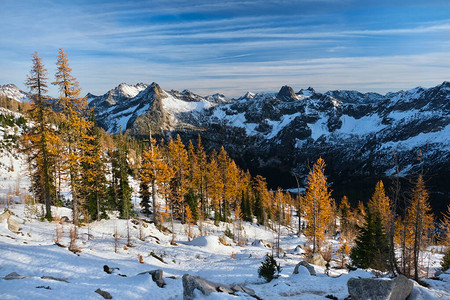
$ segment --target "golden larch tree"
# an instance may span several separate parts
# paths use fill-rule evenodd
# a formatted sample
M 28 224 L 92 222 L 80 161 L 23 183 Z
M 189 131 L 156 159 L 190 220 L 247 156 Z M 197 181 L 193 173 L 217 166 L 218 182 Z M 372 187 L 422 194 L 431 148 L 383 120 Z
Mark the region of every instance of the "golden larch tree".
M 447 211 L 444 213 L 442 218 L 440 227 L 442 231 L 442 233 L 440 239 L 444 245 L 444 246 L 449 247 L 450 247 L 450 203 L 447 207 Z
M 429 197 L 425 187 L 424 181 L 422 175 L 419 175 L 415 187 L 412 192 L 411 203 L 407 210 L 407 219 L 408 227 L 411 228 L 413 239 L 413 254 L 414 276 L 416 282 L 419 278 L 419 254 L 422 249 L 427 246 L 427 242 L 429 233 L 429 230 L 433 228 L 433 216 L 430 205 L 428 201 Z
M 325 238 L 325 231 L 329 223 L 331 215 L 331 193 L 328 188 L 327 180 L 324 174 L 325 162 L 322 158 L 319 158 L 313 167 L 308 176 L 306 189 L 306 193 L 303 197 L 302 202 L 304 204 L 305 214 L 305 218 L 307 223 L 307 227 L 304 234 L 313 242 L 313 253 L 319 252 Z
M 174 171 L 169 167 L 163 158 L 163 157 L 158 145 L 154 145 L 155 140 L 152 140 L 151 144 L 148 150 L 144 151 L 142 154 L 142 162 L 140 175 L 141 183 L 143 183 L 147 186 L 151 186 L 152 203 L 153 217 L 154 222 L 158 225 L 158 221 L 159 219 L 156 198 L 156 193 L 159 192 L 163 195 L 166 195 L 167 191 L 165 188 L 166 187 L 166 183 L 172 179 L 174 175 Z M 148 203 L 144 203 L 144 206 L 149 205 Z
M 175 172 L 171 185 L 172 199 L 172 203 L 171 207 L 175 215 L 175 217 L 180 218 L 184 221 L 184 197 L 187 193 L 189 188 L 189 169 L 188 154 L 184 144 L 183 144 L 179 135 L 177 135 L 176 140 L 170 139 L 168 146 L 168 157 L 169 163 Z
M 383 182 L 381 180 L 377 182 L 374 193 L 368 203 L 368 207 L 373 213 L 378 212 L 381 217 L 383 227 L 386 233 L 387 233 L 390 227 L 391 217 L 391 202 L 389 198 L 385 194 L 385 190 Z
M 344 195 L 341 200 L 341 202 L 339 206 L 340 228 L 341 234 L 343 237 L 348 237 L 351 215 L 352 213 L 350 204 L 347 196 Z
M 57 70 L 53 84 L 58 86 L 60 93 L 58 104 L 60 106 L 62 118 L 59 127 L 59 133 L 64 144 L 65 151 L 62 154 L 65 160 L 66 168 L 68 173 L 72 196 L 73 222 L 76 226 L 78 223 L 78 219 L 80 200 L 80 183 L 81 167 L 84 157 L 84 146 L 89 145 L 84 141 L 94 138 L 87 134 L 88 122 L 86 118 L 87 102 L 86 98 L 79 97 L 81 91 L 78 81 L 71 74 L 72 70 L 69 66 L 68 58 L 63 49 L 60 49 L 57 61 Z
M 220 203 L 222 198 L 223 184 L 221 177 L 219 167 L 216 159 L 213 155 L 208 165 L 208 195 L 211 201 L 212 206 L 214 211 L 214 217 L 216 226 L 220 220 Z

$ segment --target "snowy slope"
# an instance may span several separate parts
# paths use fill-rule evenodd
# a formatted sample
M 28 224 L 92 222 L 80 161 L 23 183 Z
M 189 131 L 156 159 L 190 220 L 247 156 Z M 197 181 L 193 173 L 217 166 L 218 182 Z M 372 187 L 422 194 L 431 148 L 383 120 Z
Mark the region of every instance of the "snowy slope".
M 314 266 L 318 276 L 310 276 L 307 271 L 300 268 L 299 274 L 292 274 L 296 264 L 303 259 L 302 251 L 297 251 L 297 246 L 307 243 L 304 237 L 297 237 L 284 227 L 281 244 L 286 253 L 277 260 L 283 268 L 279 278 L 267 283 L 257 276 L 257 271 L 265 254 L 273 251 L 257 242 L 254 246 L 250 242 L 261 239 L 271 242 L 276 238 L 272 231 L 247 223 L 243 225 L 249 244 L 241 247 L 231 241 L 231 246 L 226 246 L 220 243 L 218 237 L 223 235 L 222 231 L 231 225 L 221 224 L 218 228 L 209 222 L 204 223 L 204 235 L 200 235 L 199 228 L 195 226 L 194 231 L 197 238 L 189 242 L 186 233 L 186 227 L 176 222 L 177 246 L 170 245 L 171 235 L 158 231 L 152 224 L 142 229 L 146 241 L 139 240 L 139 227 L 129 223 L 132 247 L 125 247 L 127 240 L 127 221 L 114 218 L 93 223 L 79 228 L 77 245 L 82 252 L 75 254 L 54 244 L 57 227 L 63 229 L 63 236 L 59 243 L 67 246 L 69 242 L 68 233 L 72 226 L 67 223 L 60 224 L 56 222 L 51 223 L 38 221 L 34 215 L 30 213 L 30 208 L 18 203 L 9 207 L 15 214 L 14 218 L 21 223 L 21 233 L 15 234 L 7 229 L 6 222 L 0 223 L 0 278 L 14 272 L 26 278 L 11 280 L 0 279 L 0 299 L 102 299 L 94 290 L 100 289 L 108 292 L 116 299 L 183 299 L 182 275 L 186 273 L 206 278 L 212 281 L 229 284 L 243 284 L 255 291 L 256 295 L 262 299 L 323 299 L 327 295 L 333 295 L 339 299 L 343 299 L 348 296 L 346 283 L 350 277 L 369 278 L 375 276 L 367 271 L 359 270 L 348 273 L 344 270 L 332 268 L 327 276 L 324 267 Z M 426 280 L 432 287 L 426 288 L 416 285 L 413 290 L 416 300 L 435 299 L 445 299 L 450 297 L 450 273 L 441 275 L 442 281 Z M 166 287 L 158 288 L 149 274 L 138 274 L 162 268 Z M 255 299 L 246 294 L 238 293 L 237 295 L 213 294 L 208 297 L 199 295 L 198 299 Z M 426 252 L 424 257 L 431 257 L 431 273 L 437 268 L 442 255 Z M 71 211 L 65 208 L 53 208 L 54 215 L 71 217 Z M 119 235 L 119 249 L 116 254 L 113 234 L 116 228 Z M 118 269 L 111 274 L 103 272 L 104 265 Z M 150 251 L 162 257 L 164 263 L 151 256 Z M 137 255 L 143 255 L 143 263 L 139 263 Z M 337 241 L 329 241 L 337 246 Z
M 28 101 L 30 101 L 28 93 L 21 90 L 15 85 L 13 84 L 6 84 L 4 85 L 0 85 L 0 96 L 6 97 L 6 98 L 14 100 L 21 102 Z

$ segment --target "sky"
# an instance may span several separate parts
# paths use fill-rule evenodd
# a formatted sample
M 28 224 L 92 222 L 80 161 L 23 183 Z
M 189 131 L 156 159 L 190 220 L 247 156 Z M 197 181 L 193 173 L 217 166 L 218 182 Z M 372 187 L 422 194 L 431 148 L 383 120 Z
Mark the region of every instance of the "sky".
M 194 0 L 112 1 L 90 0 L 55 1 L 51 0 L 0 0 L 0 84 L 12 83 L 27 91 L 24 81 L 31 68 L 31 55 L 37 50 L 49 72 L 49 82 L 53 81 L 58 49 L 63 48 L 68 54 L 72 73 L 79 81 L 84 93 L 103 94 L 123 82 L 130 84 L 156 82 L 165 90 L 190 90 L 204 96 L 218 92 L 230 97 L 239 97 L 247 91 L 258 92 L 276 92 L 285 84 L 297 90 L 311 86 L 320 92 L 337 89 L 354 89 L 365 92 L 386 92 L 411 89 L 417 86 L 432 87 L 450 79 L 450 1 L 446 0 L 363 0 L 283 0 L 279 1 L 259 0 L 237 1 Z M 48 90 L 51 97 L 59 93 L 54 86 Z

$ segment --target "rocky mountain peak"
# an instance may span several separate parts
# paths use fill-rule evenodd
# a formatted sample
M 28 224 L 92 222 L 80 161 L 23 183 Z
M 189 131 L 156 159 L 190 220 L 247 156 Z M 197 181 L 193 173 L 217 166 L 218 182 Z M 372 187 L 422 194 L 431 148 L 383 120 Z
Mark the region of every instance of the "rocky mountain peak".
M 138 98 L 142 99 L 142 102 L 149 103 L 154 101 L 155 100 L 159 102 L 163 99 L 167 97 L 167 95 L 161 88 L 157 83 L 154 82 L 150 85 L 144 90 L 139 93 L 137 97 Z
M 278 99 L 282 101 L 286 101 L 286 102 L 298 100 L 298 98 L 293 89 L 289 86 L 286 85 L 282 87 L 281 88 L 276 97 Z

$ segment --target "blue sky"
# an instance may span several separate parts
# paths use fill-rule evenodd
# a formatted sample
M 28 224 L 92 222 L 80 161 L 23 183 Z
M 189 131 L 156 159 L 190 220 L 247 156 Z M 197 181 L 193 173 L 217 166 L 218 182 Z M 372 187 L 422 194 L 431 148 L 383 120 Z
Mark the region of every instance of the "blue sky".
M 429 87 L 450 79 L 450 1 L 429 0 L 389 1 L 355 0 L 302 0 L 270 1 L 264 0 L 230 1 L 196 0 L 156 1 L 62 1 L 42 0 L 34 1 L 0 0 L 0 84 L 13 83 L 24 89 L 24 81 L 31 67 L 31 53 L 38 51 L 49 71 L 49 78 L 53 80 L 58 49 L 62 47 L 68 53 L 73 74 L 79 81 L 84 93 L 103 94 L 120 83 L 157 82 L 165 89 L 189 89 L 202 95 L 219 92 L 231 97 L 239 96 L 248 91 L 278 91 L 282 85 L 291 85 L 295 91 L 311 86 L 322 92 L 335 89 L 353 89 L 383 93 L 420 86 Z M 48 94 L 56 96 L 57 90 L 53 87 Z

